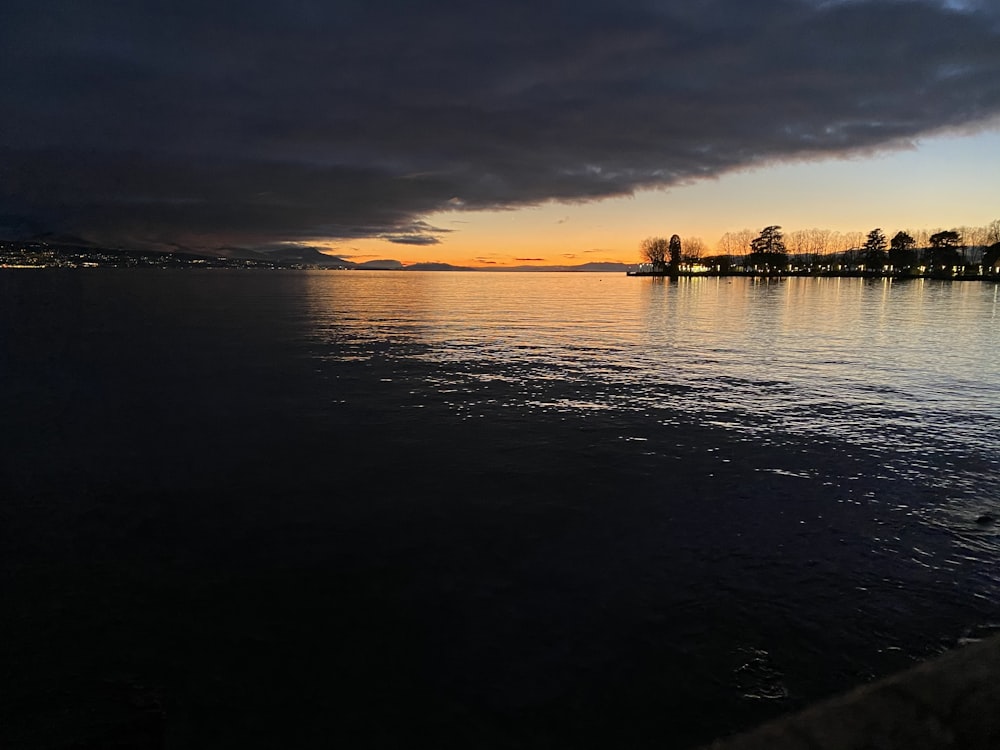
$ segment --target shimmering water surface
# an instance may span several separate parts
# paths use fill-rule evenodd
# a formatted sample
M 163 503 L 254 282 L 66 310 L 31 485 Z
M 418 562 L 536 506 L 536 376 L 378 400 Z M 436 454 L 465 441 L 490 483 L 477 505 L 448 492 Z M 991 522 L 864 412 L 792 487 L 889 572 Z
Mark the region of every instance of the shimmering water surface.
M 2 652 L 13 691 L 0 704 L 14 746 L 60 747 L 116 732 L 144 733 L 173 747 L 268 746 L 398 746 L 414 739 L 455 747 L 691 747 L 892 671 L 995 628 L 1000 619 L 1000 387 L 997 286 L 980 282 L 704 279 L 673 281 L 598 274 L 103 271 L 0 274 L 4 440 Z

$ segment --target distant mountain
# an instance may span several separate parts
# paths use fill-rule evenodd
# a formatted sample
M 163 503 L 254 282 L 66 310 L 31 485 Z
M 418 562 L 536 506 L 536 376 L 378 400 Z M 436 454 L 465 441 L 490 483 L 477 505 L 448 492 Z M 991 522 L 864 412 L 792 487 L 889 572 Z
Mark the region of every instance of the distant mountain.
M 428 262 L 413 264 L 406 266 L 404 270 L 413 271 L 468 271 L 483 270 L 477 268 L 458 266 L 445 263 L 439 263 Z
M 263 251 L 257 251 L 263 258 L 289 263 L 301 263 L 305 265 L 334 268 L 354 268 L 356 264 L 322 252 L 315 247 L 301 246 L 289 246 L 289 247 L 270 249 Z
M 353 268 L 361 270 L 402 270 L 405 268 L 401 262 L 397 260 L 385 259 L 378 259 L 352 265 Z
M 246 248 L 234 247 L 218 247 L 199 253 L 203 256 L 210 257 L 243 260 L 268 260 L 268 256 L 264 253 Z M 179 249 L 172 252 L 182 252 Z
M 23 241 L 70 247 L 90 248 L 97 247 L 95 243 L 74 235 L 51 232 L 36 233 Z

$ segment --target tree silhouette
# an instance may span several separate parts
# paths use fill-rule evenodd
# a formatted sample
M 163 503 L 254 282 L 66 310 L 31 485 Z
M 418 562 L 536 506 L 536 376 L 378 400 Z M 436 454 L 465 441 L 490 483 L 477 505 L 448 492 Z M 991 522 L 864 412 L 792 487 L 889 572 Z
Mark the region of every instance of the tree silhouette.
M 960 234 L 952 229 L 934 233 L 929 239 L 931 250 L 931 264 L 935 266 L 953 266 L 960 265 L 962 261 L 958 248 L 961 240 Z
M 681 238 L 676 234 L 671 236 L 669 243 L 669 262 L 672 271 L 676 271 L 680 264 L 682 256 L 682 249 Z
M 694 264 L 700 262 L 705 253 L 705 244 L 701 237 L 694 237 L 688 237 L 683 239 L 683 251 L 681 255 L 682 262 L 686 264 Z
M 668 241 L 661 237 L 649 237 L 642 241 L 640 248 L 641 255 L 645 261 L 651 264 L 654 271 L 662 272 L 666 270 L 666 261 L 668 250 Z
M 998 241 L 986 248 L 983 258 L 983 266 L 994 269 L 995 271 L 1000 264 L 1000 241 Z
M 788 257 L 782 234 L 778 225 L 771 225 L 763 229 L 757 237 L 751 241 L 751 252 L 748 258 L 748 263 L 752 266 L 762 266 L 768 269 L 781 269 L 788 266 Z
M 890 243 L 889 256 L 889 262 L 896 268 L 907 268 L 916 265 L 917 259 L 916 251 L 914 250 L 915 242 L 914 238 L 904 231 L 899 231 L 893 237 Z
M 886 249 L 887 241 L 885 235 L 880 228 L 875 228 L 868 233 L 863 249 L 864 266 L 870 269 L 882 269 L 886 265 L 887 257 Z
M 751 252 L 783 253 L 787 252 L 781 231 L 781 227 L 777 225 L 766 226 L 755 239 L 751 241 Z
M 992 245 L 1000 243 L 1000 219 L 994 219 L 991 223 L 984 227 L 985 241 L 988 245 Z

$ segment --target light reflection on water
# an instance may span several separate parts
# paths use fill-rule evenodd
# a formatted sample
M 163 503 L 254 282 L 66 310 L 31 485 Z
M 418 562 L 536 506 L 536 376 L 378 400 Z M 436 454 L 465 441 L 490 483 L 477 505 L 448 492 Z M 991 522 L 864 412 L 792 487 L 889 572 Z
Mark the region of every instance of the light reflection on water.
M 410 358 L 438 364 L 434 384 L 438 395 L 453 395 L 457 409 L 475 400 L 481 385 L 500 379 L 521 385 L 508 407 L 679 413 L 701 422 L 750 433 L 763 441 L 784 434 L 840 439 L 907 457 L 897 471 L 919 471 L 922 460 L 939 469 L 942 456 L 975 454 L 996 467 L 995 435 L 1000 424 L 1000 351 L 994 344 L 995 284 L 870 281 L 858 279 L 688 279 L 677 282 L 606 275 L 457 273 L 357 274 L 319 274 L 310 278 L 310 301 L 317 341 L 334 346 L 328 356 Z
M 645 426 L 694 424 L 720 429 L 746 443 L 792 449 L 802 440 L 867 452 L 868 476 L 828 476 L 818 469 L 776 465 L 759 469 L 846 489 L 846 503 L 890 502 L 883 496 L 917 495 L 895 511 L 939 530 L 972 555 L 988 559 L 1000 549 L 995 527 L 977 529 L 973 519 L 986 508 L 997 510 L 990 488 L 1000 482 L 1000 388 L 1000 349 L 994 343 L 997 286 L 979 283 L 906 282 L 802 278 L 766 280 L 712 278 L 669 281 L 612 275 L 463 273 L 458 274 L 315 274 L 308 279 L 313 348 L 321 358 L 375 358 L 402 370 L 418 362 L 426 367 L 413 373 L 410 394 L 418 404 L 443 403 L 465 418 L 486 420 L 520 410 L 527 417 L 614 413 L 629 418 L 631 437 L 643 437 Z M 638 441 L 632 451 L 652 456 Z M 921 502 L 922 490 L 934 495 Z

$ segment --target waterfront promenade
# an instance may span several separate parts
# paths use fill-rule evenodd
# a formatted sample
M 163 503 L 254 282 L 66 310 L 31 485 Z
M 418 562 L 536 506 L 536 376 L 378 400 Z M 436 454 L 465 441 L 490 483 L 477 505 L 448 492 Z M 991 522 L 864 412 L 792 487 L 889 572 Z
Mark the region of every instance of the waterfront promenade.
M 898 280 L 925 279 L 963 281 L 1000 281 L 1000 267 L 986 267 L 955 270 L 928 269 L 921 271 L 883 271 L 794 269 L 790 270 L 768 269 L 753 270 L 737 269 L 723 270 L 713 269 L 689 271 L 681 270 L 676 272 L 643 270 L 636 268 L 627 270 L 625 275 L 633 277 L 680 278 L 718 277 L 745 277 L 768 278 L 801 277 L 850 278 L 885 279 Z

